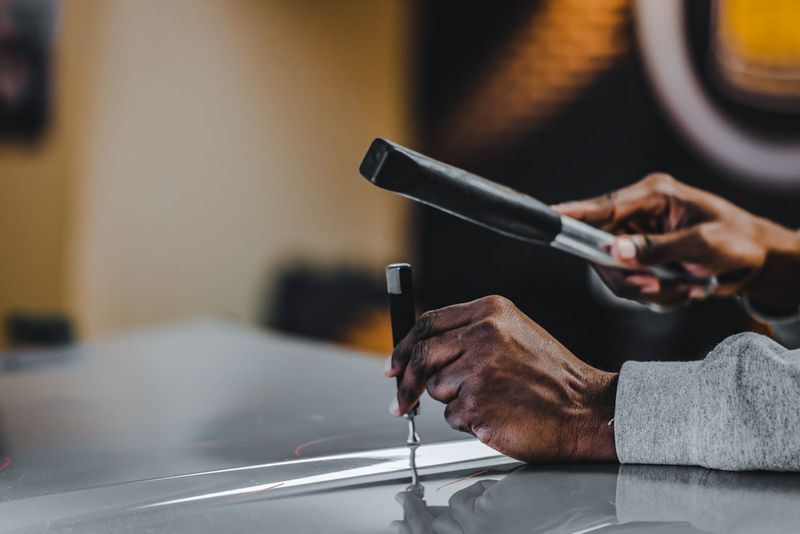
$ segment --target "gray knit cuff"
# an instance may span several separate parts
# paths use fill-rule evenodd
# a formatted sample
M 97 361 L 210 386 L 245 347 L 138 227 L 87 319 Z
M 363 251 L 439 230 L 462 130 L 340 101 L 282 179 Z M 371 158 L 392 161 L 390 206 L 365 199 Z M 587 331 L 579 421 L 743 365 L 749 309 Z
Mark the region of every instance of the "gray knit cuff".
M 697 423 L 693 408 L 697 405 L 698 397 L 696 374 L 701 362 L 628 362 L 624 364 L 619 375 L 614 422 L 616 450 L 620 463 L 691 465 L 695 463 L 694 459 L 697 441 Z

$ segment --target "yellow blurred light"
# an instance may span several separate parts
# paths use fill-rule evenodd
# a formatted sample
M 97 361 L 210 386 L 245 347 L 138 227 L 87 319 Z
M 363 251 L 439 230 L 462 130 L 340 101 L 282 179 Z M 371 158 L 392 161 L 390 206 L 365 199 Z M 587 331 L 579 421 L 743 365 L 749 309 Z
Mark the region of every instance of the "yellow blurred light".
M 712 41 L 714 56 L 721 79 L 732 95 L 752 104 L 780 111 L 800 109 L 800 0 L 717 0 L 715 4 Z
M 719 0 L 719 29 L 721 38 L 741 60 L 750 63 L 757 63 L 766 66 L 800 66 L 800 0 Z

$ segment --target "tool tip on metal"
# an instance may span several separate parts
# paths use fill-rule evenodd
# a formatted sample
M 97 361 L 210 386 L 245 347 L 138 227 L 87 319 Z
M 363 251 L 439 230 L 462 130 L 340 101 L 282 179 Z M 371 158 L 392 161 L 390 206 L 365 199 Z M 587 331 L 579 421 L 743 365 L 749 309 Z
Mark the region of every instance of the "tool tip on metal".
M 420 439 L 419 435 L 416 431 L 414 417 L 412 416 L 407 416 L 408 420 L 408 428 L 407 445 L 416 445 L 420 443 Z

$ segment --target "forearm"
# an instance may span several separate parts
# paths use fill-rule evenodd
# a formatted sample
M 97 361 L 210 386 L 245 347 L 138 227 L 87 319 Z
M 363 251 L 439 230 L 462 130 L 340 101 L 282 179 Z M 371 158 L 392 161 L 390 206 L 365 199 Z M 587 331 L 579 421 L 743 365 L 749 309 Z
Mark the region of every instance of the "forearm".
M 740 296 L 745 309 L 755 319 L 770 326 L 773 334 L 781 343 L 790 348 L 800 348 L 800 234 L 766 221 L 764 225 L 772 225 L 770 252 L 767 257 L 764 266 L 755 278 L 746 285 Z
M 759 232 L 763 234 L 762 238 L 767 254 L 763 265 L 755 277 L 744 286 L 742 293 L 757 312 L 770 316 L 795 315 L 800 309 L 800 232 L 794 231 L 760 218 Z
M 796 410 L 800 399 L 800 351 L 790 351 L 765 337 L 747 333 L 728 338 L 714 349 L 702 362 L 628 362 L 623 367 L 619 378 L 615 408 L 615 436 L 616 452 L 621 463 L 695 465 L 728 470 L 763 470 L 800 471 L 800 411 Z

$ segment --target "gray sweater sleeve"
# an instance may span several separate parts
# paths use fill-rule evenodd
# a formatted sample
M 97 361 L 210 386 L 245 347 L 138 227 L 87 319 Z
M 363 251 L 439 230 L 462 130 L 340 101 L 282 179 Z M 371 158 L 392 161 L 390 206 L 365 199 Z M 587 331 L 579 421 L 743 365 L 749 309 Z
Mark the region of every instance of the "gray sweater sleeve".
M 789 350 L 765 336 L 745 332 L 724 340 L 701 362 L 626 362 L 619 375 L 614 425 L 617 455 L 622 463 L 694 465 L 727 470 L 757 470 L 800 471 L 800 350 Z

